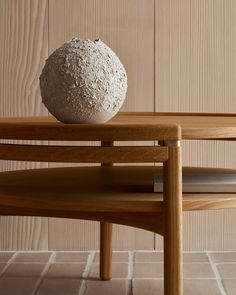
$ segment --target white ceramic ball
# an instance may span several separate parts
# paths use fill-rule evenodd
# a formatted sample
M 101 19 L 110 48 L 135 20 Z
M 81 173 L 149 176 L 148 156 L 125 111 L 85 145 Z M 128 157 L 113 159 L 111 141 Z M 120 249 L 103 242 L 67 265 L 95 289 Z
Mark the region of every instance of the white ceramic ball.
M 83 40 L 79 38 L 73 38 L 54 51 L 47 60 L 40 77 L 40 87 L 42 100 L 49 112 L 62 122 L 67 123 L 103 123 L 110 119 L 118 112 L 124 101 L 127 90 L 127 75 L 124 67 L 115 53 L 105 44 L 100 40 L 90 41 L 92 40 Z

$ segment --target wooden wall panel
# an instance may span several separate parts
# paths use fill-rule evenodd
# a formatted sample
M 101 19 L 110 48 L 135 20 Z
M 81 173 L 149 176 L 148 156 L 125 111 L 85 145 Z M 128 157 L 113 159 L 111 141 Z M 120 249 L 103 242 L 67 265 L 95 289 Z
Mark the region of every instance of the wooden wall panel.
M 47 114 L 41 103 L 41 99 L 39 93 L 39 85 L 38 78 L 45 59 L 48 54 L 48 33 L 48 27 L 47 0 L 34 1 L 30 0 L 5 0 L 0 2 L 0 67 L 1 71 L 0 76 L 0 100 L 1 104 L 0 113 L 1 116 L 15 116 Z M 23 249 L 47 249 L 48 245 L 48 218 L 12 217 L 0 217 L 0 250 Z M 0 170 L 10 170 L 30 168 L 44 166 L 36 163 L 10 162 L 0 162 Z
M 38 77 L 48 54 L 65 41 L 75 36 L 94 39 L 99 37 L 118 53 L 127 70 L 129 81 L 128 95 L 122 110 L 133 111 L 188 111 L 211 112 L 236 112 L 236 17 L 236 0 L 20 0 L 1 0 L 0 5 L 0 66 L 2 70 L 0 76 L 0 116 L 15 116 L 47 114 L 40 97 Z M 55 219 L 51 218 L 48 225 L 48 218 L 8 217 L 0 217 L 0 249 L 47 249 L 49 235 L 49 249 L 72 250 L 98 249 L 99 230 L 98 223 L 94 222 Z M 234 226 L 236 211 L 231 209 L 222 211 L 194 212 L 184 214 L 184 246 L 186 250 L 230 250 L 236 248 L 236 230 Z M 194 142 L 183 142 L 184 165 L 222 167 L 236 167 L 236 143 L 218 142 Z M 114 242 L 114 249 L 162 249 L 162 238 L 156 237 L 155 242 L 153 234 L 143 231 L 115 225 Z M 0 171 L 48 166 L 46 164 L 30 163 L 0 162 Z
M 92 39 L 100 38 L 112 48 L 116 52 L 123 62 L 128 74 L 128 93 L 127 98 L 122 109 L 136 111 L 154 111 L 154 0 L 63 0 L 49 0 L 49 47 L 50 53 L 64 42 L 76 36 Z M 99 242 L 98 223 L 85 221 L 61 220 L 51 218 L 49 222 L 49 249 L 83 249 L 98 249 Z M 154 235 L 148 232 L 117 225 L 114 228 L 114 236 L 113 241 L 114 249 L 153 249 L 154 245 Z
M 236 112 L 236 102 L 235 98 L 236 90 L 236 4 L 235 0 L 156 0 L 155 5 L 155 56 L 156 66 L 155 75 L 156 111 L 225 112 Z M 236 218 L 235 210 L 185 213 L 184 218 L 184 249 L 189 250 L 229 250 L 236 246 L 236 229 L 234 225 Z M 236 142 L 193 142 L 183 143 L 183 160 L 185 165 L 220 167 L 236 167 Z M 161 247 L 161 239 L 157 237 L 156 246 Z

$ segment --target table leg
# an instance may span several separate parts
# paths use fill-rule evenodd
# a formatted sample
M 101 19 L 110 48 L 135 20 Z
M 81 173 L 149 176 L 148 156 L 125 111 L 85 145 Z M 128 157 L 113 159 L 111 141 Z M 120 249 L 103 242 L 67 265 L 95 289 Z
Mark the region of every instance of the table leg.
M 100 222 L 100 279 L 103 280 L 110 280 L 112 275 L 112 224 L 110 223 L 104 222 Z M 101 141 L 101 146 L 106 147 L 110 147 L 114 145 L 113 141 L 103 141 L 102 143 Z M 110 163 L 101 163 L 101 166 L 111 166 L 114 164 Z
M 164 227 L 164 295 L 183 295 L 183 277 L 182 254 L 182 180 L 181 151 L 179 146 L 168 146 L 169 152 L 169 157 L 168 161 L 164 163 L 164 218 L 165 222 Z
M 101 280 L 110 280 L 112 275 L 112 228 L 112 224 L 110 223 L 104 222 L 100 222 L 100 276 Z

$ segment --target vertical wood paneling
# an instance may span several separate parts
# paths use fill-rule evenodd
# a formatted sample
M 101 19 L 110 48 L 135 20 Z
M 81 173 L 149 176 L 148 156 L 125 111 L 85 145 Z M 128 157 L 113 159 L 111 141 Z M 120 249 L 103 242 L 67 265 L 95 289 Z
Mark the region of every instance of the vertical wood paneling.
M 69 39 L 76 36 L 87 39 L 93 39 L 100 38 L 118 54 L 127 70 L 128 76 L 128 91 L 127 98 L 122 109 L 136 111 L 154 111 L 154 0 L 72 0 L 49 0 L 49 48 L 50 52 Z M 50 218 L 49 225 L 49 245 L 50 249 L 97 249 L 99 244 L 98 224 L 94 222 L 76 221 L 62 220 Z M 153 234 L 140 230 L 122 226 L 114 226 L 114 236 L 113 241 L 114 249 L 152 249 L 154 246 L 154 238 Z
M 122 110 L 133 111 L 154 111 L 154 93 L 155 95 L 155 111 L 162 111 L 236 112 L 236 0 L 20 0 L 1 0 L 0 5 L 0 36 L 1 40 L 0 51 L 0 90 L 0 116 L 15 116 L 48 114 L 42 104 L 39 89 L 38 77 L 48 54 L 65 41 L 75 36 L 92 39 L 100 38 L 118 53 L 127 70 L 129 81 L 128 95 Z M 0 249 L 47 249 L 49 236 L 49 249 L 85 250 L 98 248 L 99 228 L 96 222 L 50 219 L 48 232 L 48 218 L 8 217 L 0 217 Z M 235 209 L 219 211 L 184 213 L 184 241 L 185 250 L 230 250 L 236 248 Z M 220 167 L 236 167 L 236 143 L 214 142 L 194 142 L 183 142 L 183 160 L 185 165 Z M 122 226 L 115 226 L 114 241 L 114 249 L 152 249 L 154 245 L 153 234 L 143 231 Z M 46 166 L 37 163 L 1 162 L 0 171 Z M 158 236 L 154 242 L 157 249 L 162 248 L 162 239 Z
M 41 99 L 39 93 L 39 85 L 38 78 L 45 59 L 48 54 L 48 27 L 47 0 L 36 1 L 28 0 L 2 0 L 0 4 L 0 67 L 1 71 L 0 76 L 0 100 L 1 104 L 0 113 L 1 116 L 21 116 L 47 114 L 41 103 Z M 47 249 L 48 243 L 48 218 L 12 217 L 0 217 L 0 249 Z M 36 163 L 10 162 L 1 162 L 0 167 L 1 171 L 39 167 L 43 166 Z
M 156 0 L 155 15 L 155 54 L 156 68 L 155 73 L 156 111 L 225 112 L 236 112 L 236 102 L 235 98 L 236 90 L 236 2 L 232 0 Z M 234 226 L 235 218 L 232 217 L 236 210 L 225 210 L 221 211 L 184 213 L 184 246 L 186 250 L 227 250 L 236 244 L 236 230 Z M 236 142 L 197 142 L 193 141 L 183 143 L 183 165 L 221 167 L 236 167 Z M 155 243 L 161 248 L 161 242 L 158 236 Z M 234 221 L 230 225 L 229 220 Z
M 83 251 L 90 250 L 95 250 L 99 249 L 99 225 L 97 222 L 81 220 L 64 219 L 56 218 L 49 218 L 49 250 L 63 250 L 74 251 L 79 250 Z
M 236 40 L 236 22 L 235 18 L 236 10 L 236 1 L 230 0 L 156 0 L 156 106 L 157 110 L 193 111 L 202 112 L 230 112 L 235 111 L 236 107 L 235 95 L 236 93 L 236 60 L 235 52 Z
M 48 250 L 48 222 L 47 218 L 31 217 L 24 217 L 2 216 L 0 219 L 0 228 L 1 232 L 0 236 L 1 242 L 1 250 L 39 250 L 43 249 Z

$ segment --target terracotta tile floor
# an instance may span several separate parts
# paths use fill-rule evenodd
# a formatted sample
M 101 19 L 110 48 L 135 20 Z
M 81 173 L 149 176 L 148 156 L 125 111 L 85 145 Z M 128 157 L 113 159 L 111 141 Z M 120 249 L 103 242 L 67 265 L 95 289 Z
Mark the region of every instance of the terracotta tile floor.
M 85 252 L 20 252 L 0 252 L 0 295 L 110 295 L 152 295 L 163 294 L 163 256 L 162 252 L 146 251 L 113 252 L 113 280 L 103 282 L 99 280 L 99 256 L 97 251 Z M 184 295 L 236 295 L 236 252 L 209 252 L 193 253 L 189 252 L 184 254 Z

